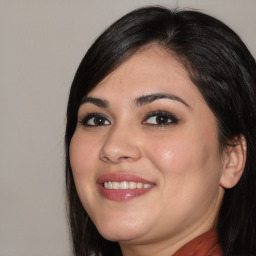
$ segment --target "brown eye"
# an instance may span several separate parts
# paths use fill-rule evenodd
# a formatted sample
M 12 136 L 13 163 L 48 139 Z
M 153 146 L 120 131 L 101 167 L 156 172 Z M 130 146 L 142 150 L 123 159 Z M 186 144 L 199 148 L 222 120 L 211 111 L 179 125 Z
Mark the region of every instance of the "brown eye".
M 155 119 L 156 123 L 159 125 L 167 124 L 172 122 L 171 119 L 165 116 L 157 116 Z
M 160 126 L 166 126 L 177 123 L 178 121 L 178 119 L 171 114 L 167 112 L 159 112 L 155 113 L 152 113 L 148 116 L 147 116 L 143 122 L 143 124 L 153 125 Z
M 148 117 L 147 123 L 149 124 L 164 125 L 171 123 L 172 123 L 172 120 L 166 116 L 153 116 L 149 118 Z
M 90 114 L 84 117 L 80 122 L 82 125 L 87 126 L 95 126 L 93 127 L 100 126 L 104 126 L 112 124 L 110 122 L 104 115 L 98 114 L 94 113 L 96 114 Z
M 106 120 L 104 118 L 100 117 L 97 117 L 93 118 L 89 121 L 88 122 L 89 125 L 101 126 L 105 125 Z

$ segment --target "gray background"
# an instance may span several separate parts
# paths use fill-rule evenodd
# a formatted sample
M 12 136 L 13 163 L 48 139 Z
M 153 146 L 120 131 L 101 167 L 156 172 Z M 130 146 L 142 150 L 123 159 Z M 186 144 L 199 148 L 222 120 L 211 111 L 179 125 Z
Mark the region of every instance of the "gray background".
M 256 56 L 256 0 L 170 0 L 166 1 L 128 0 L 82 0 L 0 0 L 0 57 L 0 171 L 0 256 L 65 256 L 72 255 L 70 247 L 65 208 L 63 144 L 66 104 L 70 85 L 79 62 L 89 46 L 100 32 L 120 16 L 137 7 L 152 4 L 158 4 L 170 7 L 192 7 L 202 10 L 219 18 L 232 27 L 242 38 L 248 46 L 252 53 Z

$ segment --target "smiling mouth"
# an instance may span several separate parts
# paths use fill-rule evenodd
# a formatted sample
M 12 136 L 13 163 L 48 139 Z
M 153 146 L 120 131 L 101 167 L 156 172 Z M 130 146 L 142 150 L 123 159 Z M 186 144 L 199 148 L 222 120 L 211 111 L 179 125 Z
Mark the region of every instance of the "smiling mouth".
M 103 183 L 103 187 L 106 189 L 121 190 L 130 189 L 128 190 L 139 189 L 146 189 L 154 186 L 151 184 L 143 183 L 141 182 L 125 181 L 118 182 L 114 181 L 106 181 Z
M 150 181 L 141 178 L 135 175 L 119 173 L 110 173 L 101 175 L 97 180 L 97 183 L 100 194 L 105 198 L 109 200 L 116 201 L 126 201 L 143 195 L 147 193 L 154 188 L 156 184 Z

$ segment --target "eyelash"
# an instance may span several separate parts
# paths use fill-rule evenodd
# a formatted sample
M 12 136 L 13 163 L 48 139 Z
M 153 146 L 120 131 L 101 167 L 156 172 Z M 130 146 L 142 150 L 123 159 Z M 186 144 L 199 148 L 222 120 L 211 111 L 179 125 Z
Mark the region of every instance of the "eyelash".
M 111 123 L 103 114 L 95 113 L 89 113 L 91 114 L 87 114 L 83 116 L 79 119 L 79 123 L 84 126 L 90 127 L 94 127 L 110 125 Z M 95 124 L 95 125 L 87 123 L 89 122 L 89 121 L 94 119 L 95 121 L 96 119 L 97 118 L 101 118 L 103 122 L 108 122 L 108 124 L 97 124 L 99 125 Z
M 147 114 L 144 118 L 142 122 L 142 124 L 146 125 L 155 126 L 161 126 L 159 127 L 169 126 L 175 124 L 177 124 L 179 120 L 172 114 L 166 111 L 157 110 L 159 111 L 154 111 Z M 90 127 L 94 127 L 105 126 L 112 124 L 111 123 L 105 116 L 105 115 L 98 113 L 91 113 L 83 116 L 79 119 L 79 123 L 84 126 Z M 95 118 L 100 118 L 97 120 L 103 123 L 99 124 L 89 124 L 89 122 L 93 120 L 96 121 L 97 119 Z M 155 124 L 146 122 L 151 118 L 154 118 L 155 116 L 154 122 L 156 122 Z M 157 121 L 157 118 L 161 118 L 159 119 Z M 156 123 L 159 122 L 160 120 L 160 123 Z
M 159 127 L 169 126 L 175 124 L 177 124 L 179 120 L 172 114 L 166 111 L 158 110 L 159 111 L 154 111 L 147 114 L 144 118 L 142 124 L 154 126 L 161 126 Z M 166 118 L 161 121 L 166 121 L 167 121 L 166 123 L 162 122 L 157 124 L 147 123 L 147 120 L 154 117 L 155 117 L 154 121 L 156 121 L 157 123 L 157 118 Z M 159 121 L 162 120 L 158 120 Z

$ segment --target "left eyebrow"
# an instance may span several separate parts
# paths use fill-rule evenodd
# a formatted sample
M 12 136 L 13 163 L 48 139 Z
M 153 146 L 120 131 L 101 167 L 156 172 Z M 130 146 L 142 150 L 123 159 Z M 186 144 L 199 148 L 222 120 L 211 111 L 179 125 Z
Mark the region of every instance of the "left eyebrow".
M 184 101 L 184 100 L 179 97 L 172 94 L 160 93 L 155 93 L 157 94 L 153 94 L 145 95 L 141 96 L 135 99 L 135 104 L 136 106 L 140 106 L 145 105 L 157 100 L 162 99 L 168 99 L 172 100 L 177 101 L 183 104 L 187 107 L 190 108 L 190 105 Z
M 109 106 L 109 102 L 106 100 L 99 98 L 91 97 L 87 97 L 83 99 L 80 105 L 87 104 L 85 103 L 90 103 L 95 105 L 99 107 L 106 108 Z

